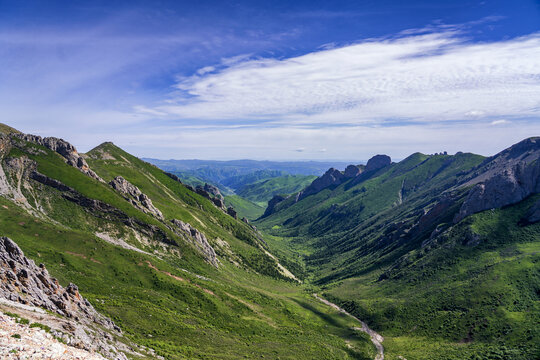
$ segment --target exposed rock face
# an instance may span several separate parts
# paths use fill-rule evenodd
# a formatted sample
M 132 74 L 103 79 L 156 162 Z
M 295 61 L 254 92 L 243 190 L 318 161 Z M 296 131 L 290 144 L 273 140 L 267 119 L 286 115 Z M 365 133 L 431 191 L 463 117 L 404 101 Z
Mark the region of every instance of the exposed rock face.
M 345 170 L 344 172 L 344 176 L 347 178 L 353 178 L 357 176 L 362 173 L 363 169 L 355 165 L 348 165 Z
M 455 224 L 471 214 L 490 209 L 501 207 L 519 202 L 531 194 L 540 192 L 540 138 L 529 138 L 488 159 L 480 169 L 477 176 L 462 186 L 474 185 L 468 194 L 459 212 L 454 219 Z
M 205 235 L 195 228 L 188 223 L 185 223 L 176 219 L 170 220 L 175 227 L 183 232 L 183 235 L 187 235 L 191 241 L 204 256 L 207 261 L 217 268 L 218 265 L 218 260 L 215 252 L 213 248 L 209 243 Z
M 222 200 L 224 199 L 222 195 L 217 187 L 207 183 L 206 182 L 203 188 L 203 189 L 213 197 Z
M 12 134 L 14 137 L 40 145 L 44 146 L 49 149 L 59 154 L 65 158 L 67 163 L 72 166 L 77 168 L 82 172 L 91 177 L 100 181 L 104 182 L 95 172 L 90 169 L 85 159 L 79 154 L 74 146 L 65 140 L 53 137 L 49 137 L 43 138 L 39 136 L 28 134 Z
M 50 276 L 42 263 L 37 267 L 33 261 L 25 257 L 22 251 L 15 242 L 6 237 L 0 237 L 0 297 L 17 303 L 40 307 L 74 320 L 69 330 L 74 338 L 73 343 L 79 347 L 89 350 L 98 350 L 110 358 L 127 359 L 123 354 L 115 355 L 119 351 L 106 340 L 112 340 L 111 336 L 101 330 L 96 331 L 83 326 L 96 324 L 120 336 L 121 330 L 111 320 L 98 313 L 89 302 L 80 295 L 76 285 L 70 284 L 65 288 L 59 285 L 58 281 Z
M 116 190 L 122 194 L 129 201 L 137 208 L 148 214 L 149 214 L 161 220 L 165 219 L 164 218 L 160 210 L 155 207 L 149 197 L 140 191 L 141 190 L 120 176 L 116 176 L 109 184 Z
M 120 330 L 112 321 L 97 313 L 90 303 L 79 294 L 77 286 L 72 284 L 63 289 L 56 279 L 50 277 L 44 265 L 36 266 L 34 262 L 25 257 L 21 249 L 10 239 L 6 237 L 0 237 L 0 295 L 9 300 L 17 302 L 41 307 L 67 317 L 84 317 L 109 329 Z
M 237 213 L 233 207 L 229 206 L 227 209 L 227 214 L 236 219 L 237 219 Z
M 300 193 L 298 200 L 300 200 L 310 195 L 315 194 L 326 188 L 332 186 L 336 186 L 342 183 L 344 179 L 346 179 L 345 175 L 338 170 L 334 168 L 330 168 L 324 175 L 316 179 L 305 189 Z
M 274 213 L 276 205 L 288 198 L 287 197 L 280 195 L 276 195 L 268 202 L 267 209 L 266 207 L 264 214 L 260 217 L 262 218 L 266 217 Z
M 371 171 L 377 170 L 387 166 L 391 164 L 391 159 L 389 156 L 385 155 L 376 155 L 369 159 L 366 165 L 365 170 L 366 172 Z
M 211 200 L 214 204 L 215 205 L 220 208 L 223 209 L 225 208 L 225 204 L 223 200 L 219 198 L 212 198 Z

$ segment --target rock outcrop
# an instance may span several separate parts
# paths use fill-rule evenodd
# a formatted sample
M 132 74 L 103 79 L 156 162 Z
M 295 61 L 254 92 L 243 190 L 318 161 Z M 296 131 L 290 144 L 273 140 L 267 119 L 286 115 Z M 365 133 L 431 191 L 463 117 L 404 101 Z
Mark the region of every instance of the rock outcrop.
M 113 321 L 98 313 L 88 301 L 81 296 L 76 285 L 70 284 L 65 288 L 60 285 L 57 280 L 51 277 L 43 264 L 36 266 L 33 260 L 27 259 L 17 244 L 7 237 L 0 237 L 0 297 L 12 302 L 42 308 L 60 315 L 72 321 L 63 328 L 70 334 L 66 340 L 76 346 L 87 350 L 98 351 L 110 358 L 121 359 L 127 359 L 112 343 L 111 333 L 120 336 L 121 330 Z
M 216 267 L 218 266 L 218 260 L 215 251 L 208 241 L 204 234 L 189 224 L 176 219 L 170 220 L 176 229 L 180 230 L 183 236 L 187 235 L 189 240 L 203 255 L 206 260 L 211 264 Z
M 287 199 L 287 197 L 280 195 L 274 195 L 272 199 L 269 201 L 264 213 L 261 217 L 262 218 L 266 217 L 274 213 L 276 209 L 277 204 L 278 204 Z
M 298 201 L 310 195 L 316 194 L 326 188 L 333 186 L 337 186 L 341 184 L 346 177 L 343 173 L 338 170 L 334 168 L 330 168 L 325 174 L 320 177 L 316 179 L 306 188 L 299 194 Z
M 376 155 L 369 159 L 366 165 L 365 170 L 367 172 L 377 170 L 387 166 L 391 164 L 391 159 L 389 156 L 385 155 Z
M 11 136 L 43 146 L 63 156 L 68 164 L 79 169 L 83 173 L 97 180 L 104 182 L 95 172 L 90 169 L 85 159 L 79 154 L 74 146 L 65 140 L 54 137 L 47 137 L 43 138 L 37 135 L 25 134 L 12 134 Z
M 217 187 L 207 183 L 206 182 L 203 188 L 206 192 L 210 194 L 211 197 L 216 198 L 223 200 L 224 198 L 220 191 Z
M 490 209 L 497 208 L 517 203 L 532 194 L 540 192 L 540 138 L 529 138 L 509 148 L 489 159 L 481 166 L 474 178 L 461 186 L 465 187 L 473 185 L 454 220 L 455 224 L 471 214 Z
M 228 215 L 229 215 L 235 219 L 237 219 L 237 213 L 235 209 L 233 207 L 229 206 L 226 211 Z
M 348 165 L 345 170 L 344 172 L 344 176 L 347 178 L 353 178 L 359 175 L 363 172 L 363 168 L 360 167 L 355 165 Z
M 144 212 L 153 216 L 161 220 L 164 219 L 163 215 L 160 210 L 156 208 L 153 204 L 151 200 L 146 194 L 142 193 L 140 189 L 126 180 L 121 176 L 117 176 L 109 183 L 114 189 L 123 195 L 125 199 L 129 201 L 132 205 Z

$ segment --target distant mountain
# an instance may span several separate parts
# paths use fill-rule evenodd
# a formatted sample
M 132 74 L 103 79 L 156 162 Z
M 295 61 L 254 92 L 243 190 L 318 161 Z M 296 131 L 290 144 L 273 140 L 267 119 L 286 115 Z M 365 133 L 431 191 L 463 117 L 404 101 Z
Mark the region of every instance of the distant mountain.
M 214 184 L 222 184 L 226 186 L 227 179 L 231 179 L 240 176 L 254 173 L 261 170 L 266 171 L 268 175 L 274 172 L 274 176 L 265 176 L 267 178 L 284 174 L 295 175 L 321 175 L 330 167 L 343 168 L 349 163 L 335 161 L 331 162 L 305 161 L 284 162 L 272 161 L 242 160 L 221 161 L 207 160 L 163 160 L 147 158 L 142 159 L 151 163 L 168 172 L 180 172 L 192 175 L 204 181 L 210 182 Z

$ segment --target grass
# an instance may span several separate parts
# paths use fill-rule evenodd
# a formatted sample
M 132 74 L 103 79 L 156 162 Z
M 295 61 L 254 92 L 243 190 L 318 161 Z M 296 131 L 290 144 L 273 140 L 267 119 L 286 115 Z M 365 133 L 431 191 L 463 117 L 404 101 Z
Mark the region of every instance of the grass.
M 246 217 L 249 221 L 254 220 L 260 217 L 265 211 L 265 207 L 245 199 L 237 195 L 232 195 L 230 196 L 226 196 L 224 201 L 227 206 L 232 206 L 237 212 L 239 218 Z
M 182 242 L 170 252 L 161 252 L 160 257 L 121 248 L 104 241 L 94 235 L 96 231 L 103 229 L 128 239 L 129 231 L 122 223 L 88 211 L 63 198 L 59 191 L 31 182 L 34 189 L 23 190 L 32 203 L 31 191 L 39 191 L 39 201 L 48 216 L 35 217 L 10 200 L 0 197 L 0 235 L 10 237 L 21 247 L 27 257 L 46 265 L 50 273 L 64 286 L 71 282 L 76 283 L 81 293 L 102 313 L 114 320 L 128 338 L 136 343 L 155 349 L 157 354 L 169 359 L 199 358 L 230 359 L 262 357 L 277 359 L 368 359 L 375 353 L 372 345 L 364 335 L 350 330 L 354 322 L 315 300 L 300 284 L 281 280 L 273 260 L 266 256 L 256 244 L 258 240 L 249 226 L 225 214 L 209 202 L 166 176 L 158 169 L 110 145 L 105 150 L 118 160 L 94 158 L 89 160 L 92 168 L 107 181 L 117 175 L 122 175 L 151 197 L 155 205 L 161 209 L 167 219 L 176 218 L 192 223 L 204 232 L 213 244 L 226 240 L 232 254 L 230 260 L 224 249 L 215 247 L 222 255 L 219 269 L 210 266 L 189 246 Z M 68 166 L 58 155 L 39 147 L 21 141 L 18 148 L 12 150 L 9 157 L 28 156 L 37 162 L 39 171 L 62 182 L 88 197 L 109 203 L 142 222 L 167 230 L 164 224 L 138 211 L 106 185 L 87 177 L 76 169 Z M 158 249 L 151 244 L 143 245 L 131 238 L 132 244 L 151 252 Z

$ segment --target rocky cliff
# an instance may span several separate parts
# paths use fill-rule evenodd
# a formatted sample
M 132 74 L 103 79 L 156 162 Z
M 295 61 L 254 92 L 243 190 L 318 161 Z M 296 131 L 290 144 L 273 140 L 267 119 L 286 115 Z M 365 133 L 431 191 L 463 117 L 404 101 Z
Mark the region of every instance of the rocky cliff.
M 453 222 L 458 222 L 467 216 L 481 211 L 505 206 L 519 202 L 531 194 L 540 192 L 540 138 L 529 138 L 518 143 L 485 161 L 483 165 L 472 174 L 472 178 L 461 186 L 462 188 L 472 186 L 459 212 Z
M 60 334 L 65 340 L 86 350 L 99 351 L 109 358 L 126 359 L 125 355 L 119 352 L 112 340 L 111 334 L 120 336 L 121 332 L 120 328 L 115 325 L 113 321 L 98 313 L 88 301 L 81 296 L 76 285 L 70 284 L 65 288 L 60 285 L 57 280 L 51 277 L 43 264 L 36 266 L 33 260 L 26 258 L 22 251 L 15 242 L 6 237 L 0 237 L 0 298 L 16 303 L 39 307 L 55 313 L 70 320 L 69 325 L 63 327 L 64 333 Z

